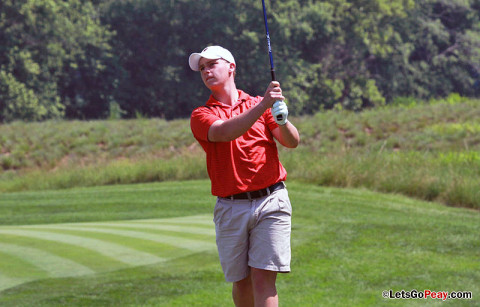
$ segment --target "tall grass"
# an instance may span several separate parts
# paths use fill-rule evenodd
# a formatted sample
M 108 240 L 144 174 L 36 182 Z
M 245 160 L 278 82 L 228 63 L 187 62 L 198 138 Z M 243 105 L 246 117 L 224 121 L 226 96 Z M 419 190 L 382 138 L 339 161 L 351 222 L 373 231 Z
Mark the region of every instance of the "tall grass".
M 189 124 L 186 120 L 167 121 L 159 119 L 144 120 L 146 119 L 134 120 L 88 121 L 51 121 L 35 123 L 25 123 L 17 122 L 6 125 L 0 125 L 0 167 L 6 172 L 18 173 L 26 170 L 39 169 L 49 171 L 64 167 L 84 166 L 107 163 L 114 159 L 131 159 L 135 160 L 156 158 L 167 159 L 180 154 L 179 150 L 185 150 L 195 141 L 191 135 Z
M 418 102 L 407 99 L 405 103 L 355 113 L 346 111 L 332 111 L 320 112 L 312 116 L 299 117 L 290 119 L 300 131 L 302 144 L 295 150 L 280 148 L 281 161 L 286 165 L 289 177 L 322 185 L 349 187 L 363 187 L 384 192 L 399 193 L 427 200 L 437 200 L 449 205 L 480 209 L 479 189 L 480 173 L 479 153 L 480 149 L 480 101 L 451 96 L 442 101 Z M 0 192 L 52 189 L 112 184 L 207 178 L 204 153 L 193 137 L 187 119 L 168 121 L 157 119 L 140 119 L 81 122 L 53 121 L 27 124 L 18 122 L 7 125 L 0 125 L 0 171 Z
M 480 163 L 480 156 L 478 152 L 441 154 L 435 153 L 409 151 L 411 152 L 390 152 L 358 155 L 347 153 L 334 156 L 315 157 L 307 153 L 292 153 L 284 156 L 283 160 L 286 167 L 289 171 L 289 177 L 326 186 L 357 187 L 362 187 L 382 192 L 402 194 L 426 200 L 437 201 L 453 206 L 461 206 L 480 209 L 480 191 L 479 187 Z
M 198 166 L 205 162 L 203 156 L 185 156 L 181 155 L 168 160 L 147 160 L 135 161 L 124 159 L 100 165 L 76 166 L 65 168 L 52 172 L 47 172 L 39 170 L 33 171 L 24 176 L 15 177 L 10 180 L 6 180 L 1 183 L 1 190 L 7 192 L 33 190 L 45 190 L 107 185 L 167 181 L 202 179 L 207 177 L 206 169 Z

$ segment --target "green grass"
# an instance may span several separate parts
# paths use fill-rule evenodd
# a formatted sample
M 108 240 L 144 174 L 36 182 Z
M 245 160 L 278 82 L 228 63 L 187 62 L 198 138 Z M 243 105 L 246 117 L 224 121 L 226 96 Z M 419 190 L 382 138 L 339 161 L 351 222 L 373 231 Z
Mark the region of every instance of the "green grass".
M 407 100 L 408 104 L 402 104 L 367 110 L 359 113 L 344 111 L 327 111 L 304 117 L 290 118 L 299 130 L 302 139 L 299 148 L 292 150 L 280 148 L 281 159 L 289 173 L 289 178 L 329 186 L 361 188 L 382 192 L 398 193 L 424 200 L 437 201 L 447 205 L 480 209 L 480 196 L 478 186 L 480 179 L 480 101 L 451 96 L 445 100 L 422 102 Z M 140 120 L 82 121 L 52 121 L 37 123 L 14 123 L 0 126 L 0 182 L 0 192 L 51 190 L 117 184 L 124 184 L 179 180 L 207 179 L 204 152 L 194 139 L 187 119 L 168 121 L 158 119 Z
M 298 178 L 305 182 L 316 183 L 322 185 L 346 187 L 360 187 L 382 192 L 401 194 L 425 200 L 434 200 L 451 206 L 466 207 L 480 209 L 480 190 L 478 186 L 480 170 L 480 154 L 472 151 L 439 153 L 417 152 L 417 151 L 363 155 L 359 155 L 351 153 L 331 157 L 319 156 L 315 157 L 310 154 L 299 151 L 285 155 L 282 161 L 289 172 L 290 178 Z
M 0 292 L 0 305 L 11 306 L 231 306 L 230 285 L 224 281 L 214 244 L 212 217 L 214 199 L 209 192 L 209 182 L 205 180 L 179 182 L 169 182 L 30 192 L 3 193 L 0 202 L 0 282 L 5 286 Z M 480 265 L 478 261 L 480 221 L 480 212 L 467 209 L 447 207 L 437 203 L 419 201 L 399 195 L 387 195 L 360 189 L 342 189 L 292 181 L 287 184 L 294 209 L 292 236 L 292 273 L 280 275 L 277 283 L 282 306 L 444 306 L 478 306 L 480 289 Z M 442 302 L 437 300 L 390 300 L 382 298 L 382 290 L 395 290 L 473 291 L 473 299 Z
M 143 120 L 53 122 L 0 124 L 0 306 L 231 306 L 230 285 L 224 281 L 214 244 L 212 217 L 214 199 L 210 194 L 203 152 L 192 136 L 188 120 Z M 479 101 L 452 96 L 445 100 L 425 103 L 408 100 L 407 103 L 355 113 L 343 111 L 328 111 L 305 117 L 291 119 L 299 129 L 302 139 L 301 145 L 296 150 L 280 149 L 281 160 L 288 170 L 288 186 L 294 209 L 292 241 L 292 273 L 279 276 L 278 287 L 282 306 L 363 306 L 420 305 L 479 306 L 480 283 L 479 242 L 480 211 L 454 207 L 480 208 L 480 108 Z M 472 291 L 474 300 L 390 300 L 382 298 L 382 290 Z
M 210 212 L 204 207 L 211 205 L 212 197 L 210 193 L 210 187 L 203 181 L 190 181 L 188 185 L 189 193 L 185 193 L 185 189 L 177 182 L 165 182 L 160 185 L 156 184 L 139 184 L 119 186 L 104 186 L 88 188 L 82 188 L 28 192 L 2 193 L 0 200 L 0 225 L 22 225 L 55 223 L 101 221 L 175 217 L 180 215 L 196 215 Z M 168 200 L 176 201 L 174 204 L 168 204 Z

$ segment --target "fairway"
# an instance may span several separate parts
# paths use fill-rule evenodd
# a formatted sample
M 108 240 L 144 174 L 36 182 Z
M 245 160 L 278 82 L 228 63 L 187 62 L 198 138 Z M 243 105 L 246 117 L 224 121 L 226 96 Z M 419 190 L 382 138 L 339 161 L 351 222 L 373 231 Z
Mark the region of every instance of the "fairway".
M 50 191 L 0 194 L 0 306 L 231 306 L 230 285 L 224 281 L 217 255 L 212 214 L 215 199 L 209 194 L 209 182 L 205 180 L 110 186 Z M 293 208 L 292 245 L 292 273 L 278 276 L 278 291 L 283 306 L 435 306 L 439 304 L 451 306 L 478 306 L 480 289 L 480 243 L 478 239 L 480 228 L 480 212 L 472 210 L 448 207 L 439 204 L 419 201 L 402 196 L 376 193 L 365 190 L 330 188 L 292 181 L 287 184 Z M 382 298 L 383 290 L 427 291 L 471 291 L 474 299 L 441 301 L 437 299 L 407 300 Z
M 161 219 L 133 220 L 125 222 L 77 223 L 0 227 L 0 273 L 0 291 L 30 281 L 45 278 L 51 278 L 79 276 L 117 270 L 130 267 L 154 264 L 195 253 L 211 250 L 215 250 L 215 234 L 213 224 L 209 216 L 192 216 L 179 218 Z

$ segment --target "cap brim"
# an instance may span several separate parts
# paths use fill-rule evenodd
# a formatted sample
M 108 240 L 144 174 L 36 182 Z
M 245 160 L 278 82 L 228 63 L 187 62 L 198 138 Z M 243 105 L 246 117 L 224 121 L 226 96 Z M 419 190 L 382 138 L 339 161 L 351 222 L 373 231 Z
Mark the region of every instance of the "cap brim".
M 189 60 L 189 64 L 190 68 L 194 71 L 199 71 L 199 66 L 198 64 L 201 57 L 202 57 L 200 53 L 194 53 L 190 55 Z
M 191 69 L 195 71 L 199 71 L 199 62 L 202 57 L 208 59 L 212 60 L 215 59 L 221 59 L 222 57 L 218 55 L 213 55 L 197 53 L 194 53 L 190 55 L 189 60 L 189 64 Z

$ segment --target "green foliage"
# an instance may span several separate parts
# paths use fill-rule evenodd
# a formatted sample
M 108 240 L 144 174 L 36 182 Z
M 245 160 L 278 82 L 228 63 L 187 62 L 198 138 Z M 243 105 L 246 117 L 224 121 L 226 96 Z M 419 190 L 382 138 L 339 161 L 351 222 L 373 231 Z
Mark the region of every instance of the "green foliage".
M 462 69 L 462 77 L 471 73 L 478 56 L 478 44 L 474 37 L 477 8 L 472 3 L 465 7 L 471 21 L 455 31 L 468 33 L 469 40 L 463 42 L 472 48 L 461 48 L 462 58 L 456 61 L 457 54 L 441 53 L 445 50 L 434 47 L 431 56 L 443 57 L 447 62 L 417 62 L 416 54 L 424 56 L 422 44 L 426 43 L 419 26 L 441 24 L 441 18 L 429 11 L 441 4 L 434 1 L 421 4 L 417 1 L 354 1 L 337 0 L 333 1 L 266 1 L 277 77 L 286 93 L 292 114 L 311 114 L 322 109 L 337 108 L 355 110 L 390 103 L 397 95 L 427 98 L 445 96 L 455 91 L 464 95 L 473 95 L 472 75 L 461 81 L 453 74 L 447 75 L 451 69 Z M 136 112 L 169 118 L 189 115 L 192 109 L 205 101 L 208 94 L 197 75 L 189 70 L 186 61 L 190 52 L 201 50 L 205 45 L 220 44 L 232 50 L 237 62 L 237 82 L 239 87 L 255 95 L 261 95 L 269 80 L 268 69 L 269 65 L 260 3 L 243 0 L 231 1 L 129 1 L 108 1 L 102 7 L 103 22 L 117 31 L 115 50 L 124 50 L 120 58 L 122 68 L 125 69 L 116 98 L 129 117 L 134 117 Z M 451 28 L 437 28 L 436 34 L 443 36 L 451 34 Z M 442 71 L 432 69 L 437 63 L 443 65 Z M 148 30 L 138 31 L 138 26 Z M 460 88 L 453 84 L 464 84 Z
M 184 0 L 178 1 L 156 0 L 67 0 L 21 0 L 3 2 L 0 6 L 0 68 L 2 72 L 0 120 L 40 120 L 52 118 L 71 118 L 78 119 L 159 117 L 169 119 L 189 116 L 193 108 L 204 103 L 209 94 L 196 73 L 190 70 L 187 63 L 188 55 L 212 44 L 223 45 L 234 53 L 237 64 L 237 83 L 240 88 L 254 95 L 262 95 L 270 80 L 268 55 L 261 2 L 246 0 Z M 404 0 L 341 0 L 315 1 L 274 0 L 266 2 L 276 74 L 286 94 L 292 115 L 312 114 L 323 109 L 357 110 L 392 103 L 402 96 L 425 100 L 447 97 L 455 92 L 464 97 L 477 97 L 480 93 L 480 7 L 476 1 Z
M 61 1 L 47 0 L 4 1 L 0 7 L 0 35 L 2 39 L 2 46 L 0 50 L 0 68 L 2 75 L 0 82 L 2 89 L 0 99 L 3 103 L 0 107 L 0 113 L 4 113 L 0 120 L 7 121 L 16 119 L 25 120 L 38 120 L 63 117 L 74 117 L 87 118 L 104 117 L 108 112 L 109 101 L 108 96 L 113 84 L 111 76 L 112 69 L 106 74 L 107 63 L 111 57 L 109 41 L 111 34 L 99 24 L 98 15 L 91 2 L 79 0 Z
M 17 81 L 11 74 L 1 70 L 0 73 L 0 108 L 1 112 L 0 117 L 0 121 L 11 121 L 16 119 L 31 120 L 36 120 L 41 119 L 46 114 L 45 109 L 38 105 L 38 99 L 33 91 L 26 88 L 24 84 Z
M 383 78 L 379 79 L 382 92 L 390 99 L 396 96 L 412 96 L 423 99 L 444 97 L 452 93 L 460 93 L 465 96 L 473 96 L 479 94 L 474 85 L 478 77 L 479 69 L 478 62 L 480 54 L 480 40 L 478 34 L 479 16 L 479 7 L 472 1 L 430 1 L 415 1 L 415 7 L 405 19 L 398 21 L 397 28 L 400 40 L 397 45 L 399 48 L 387 57 L 381 57 L 376 59 L 373 64 L 375 69 L 380 72 Z M 471 35 L 473 30 L 477 35 Z

